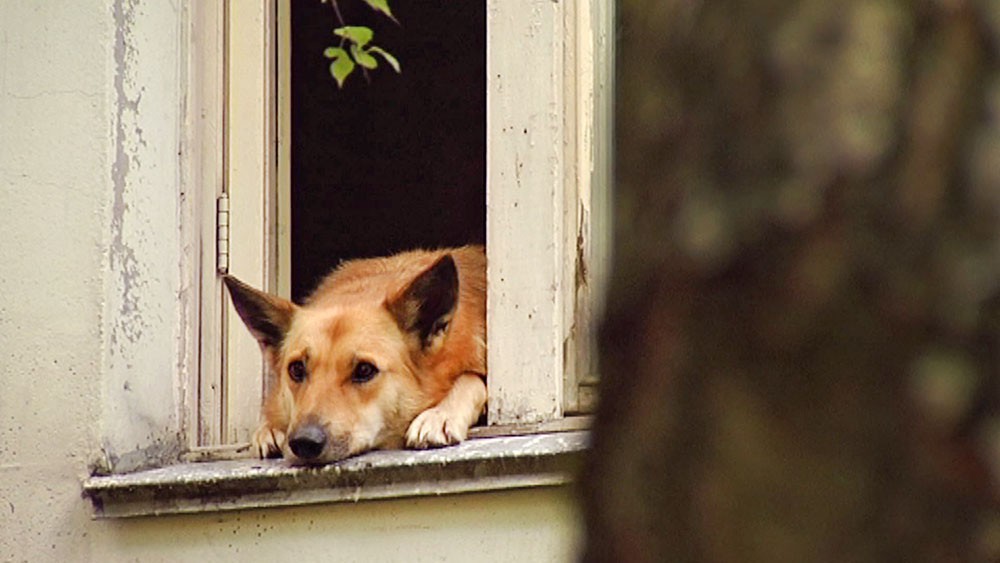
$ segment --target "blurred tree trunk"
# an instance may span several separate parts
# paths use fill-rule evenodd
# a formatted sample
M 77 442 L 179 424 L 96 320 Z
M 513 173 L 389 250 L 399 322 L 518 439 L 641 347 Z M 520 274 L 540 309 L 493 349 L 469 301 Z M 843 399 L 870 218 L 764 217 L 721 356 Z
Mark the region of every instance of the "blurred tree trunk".
M 622 0 L 619 5 L 616 191 L 616 256 L 607 316 L 602 332 L 602 397 L 584 480 L 587 532 L 586 561 L 1000 561 L 1000 524 L 994 495 L 1000 432 L 997 412 L 1000 321 L 1000 0 Z

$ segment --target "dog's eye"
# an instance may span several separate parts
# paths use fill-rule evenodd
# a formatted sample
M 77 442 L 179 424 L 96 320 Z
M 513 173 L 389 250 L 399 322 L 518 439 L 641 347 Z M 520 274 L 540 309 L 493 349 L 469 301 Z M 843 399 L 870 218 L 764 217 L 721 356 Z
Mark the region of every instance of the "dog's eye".
M 371 363 L 366 361 L 362 361 L 357 364 L 352 372 L 351 379 L 353 383 L 362 383 L 372 380 L 378 373 L 378 368 Z
M 300 360 L 295 360 L 288 365 L 288 370 L 289 376 L 295 383 L 300 383 L 307 377 L 307 372 L 304 363 Z

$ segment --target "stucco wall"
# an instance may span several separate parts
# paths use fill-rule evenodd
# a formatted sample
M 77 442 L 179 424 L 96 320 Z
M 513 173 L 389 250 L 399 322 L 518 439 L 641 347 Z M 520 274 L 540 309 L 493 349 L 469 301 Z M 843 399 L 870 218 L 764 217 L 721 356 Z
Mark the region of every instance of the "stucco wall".
M 109 61 L 113 29 L 108 4 L 98 2 L 0 2 L 0 207 L 4 214 L 0 235 L 0 502 L 0 560 L 71 559 L 86 551 L 94 533 L 85 507 L 78 486 L 96 446 L 103 363 L 103 310 L 108 257 L 107 240 L 110 196 Z
M 572 560 L 575 547 L 572 501 L 567 489 L 539 489 L 526 491 L 370 502 L 353 505 L 338 505 L 153 519 L 149 518 L 103 523 L 101 540 L 93 545 L 92 560 L 193 561 L 251 560 L 274 561 L 440 561 L 555 562 Z
M 177 410 L 182 317 L 176 305 L 185 298 L 181 269 L 181 147 L 186 63 L 183 2 L 138 2 L 134 0 L 0 0 L 0 210 L 0 383 L 0 560 L 59 561 L 282 559 L 302 555 L 304 560 L 564 560 L 571 557 L 577 527 L 572 497 L 565 488 L 513 492 L 123 521 L 92 521 L 89 503 L 80 496 L 80 482 L 95 464 L 126 466 L 138 462 L 135 451 L 167 456 L 176 447 L 181 415 Z

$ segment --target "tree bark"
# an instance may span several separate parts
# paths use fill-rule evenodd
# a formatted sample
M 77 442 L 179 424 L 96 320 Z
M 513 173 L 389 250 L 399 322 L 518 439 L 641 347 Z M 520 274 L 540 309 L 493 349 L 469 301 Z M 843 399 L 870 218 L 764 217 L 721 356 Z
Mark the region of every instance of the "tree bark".
M 616 245 L 608 310 L 601 336 L 601 399 L 583 483 L 587 530 L 586 561 L 1000 561 L 1000 524 L 994 491 L 1000 453 L 998 407 L 1000 305 L 1000 3 L 995 0 L 621 0 L 616 107 Z

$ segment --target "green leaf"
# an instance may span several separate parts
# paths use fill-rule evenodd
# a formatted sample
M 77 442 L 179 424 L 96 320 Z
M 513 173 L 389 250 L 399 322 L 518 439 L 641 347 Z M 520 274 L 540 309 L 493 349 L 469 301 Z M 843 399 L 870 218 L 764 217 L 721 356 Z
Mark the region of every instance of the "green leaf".
M 378 61 L 367 52 L 355 45 L 351 45 L 350 50 L 353 57 L 357 64 L 367 69 L 375 69 L 378 65 Z
M 388 0 L 364 0 L 372 9 L 383 13 L 391 19 L 395 21 L 395 17 L 391 12 L 390 8 L 388 4 Z
M 329 47 L 323 51 L 325 56 L 334 60 L 329 67 L 330 72 L 337 82 L 339 87 L 342 87 L 345 80 L 353 71 L 355 67 L 354 62 L 344 49 L 337 47 Z
M 342 87 L 346 79 L 353 71 L 355 67 L 355 63 L 348 57 L 340 58 L 330 64 L 330 71 L 332 75 L 338 83 L 338 87 Z
M 397 73 L 401 73 L 401 69 L 400 64 L 396 58 L 388 52 L 376 46 L 372 46 L 368 49 L 368 53 L 376 53 L 380 55 L 385 59 L 388 64 L 390 64 Z
M 344 26 L 334 30 L 335 34 L 351 41 L 360 47 L 363 47 L 373 40 L 374 33 L 370 28 L 362 26 Z

